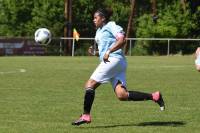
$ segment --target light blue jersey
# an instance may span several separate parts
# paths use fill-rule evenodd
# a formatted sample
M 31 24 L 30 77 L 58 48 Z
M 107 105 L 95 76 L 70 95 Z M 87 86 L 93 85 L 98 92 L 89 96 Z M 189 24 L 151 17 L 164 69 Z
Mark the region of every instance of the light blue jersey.
M 99 53 L 99 57 L 102 62 L 104 55 L 109 48 L 110 48 L 115 44 L 116 40 L 117 33 L 124 33 L 123 28 L 118 25 L 116 25 L 116 23 L 112 21 L 109 22 L 101 28 L 98 28 L 96 32 L 95 41 L 97 42 L 98 46 Z M 118 49 L 118 50 L 111 53 L 110 52 L 110 57 L 120 58 L 124 58 L 124 55 L 122 49 Z

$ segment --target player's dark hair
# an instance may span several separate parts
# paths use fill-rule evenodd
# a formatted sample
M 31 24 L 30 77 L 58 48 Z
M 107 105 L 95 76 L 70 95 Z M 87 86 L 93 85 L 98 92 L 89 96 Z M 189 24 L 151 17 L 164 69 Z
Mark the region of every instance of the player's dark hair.
M 96 13 L 99 13 L 100 16 L 105 17 L 105 21 L 108 22 L 109 21 L 111 16 L 112 16 L 113 12 L 111 8 L 101 8 L 97 10 Z

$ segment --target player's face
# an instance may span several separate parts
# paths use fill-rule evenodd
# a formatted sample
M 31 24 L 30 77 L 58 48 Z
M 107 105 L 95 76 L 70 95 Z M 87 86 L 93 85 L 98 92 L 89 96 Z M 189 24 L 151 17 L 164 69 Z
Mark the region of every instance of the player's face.
M 99 15 L 98 11 L 97 13 L 94 14 L 94 18 L 93 21 L 96 27 L 97 28 L 102 27 L 104 23 L 105 18 Z

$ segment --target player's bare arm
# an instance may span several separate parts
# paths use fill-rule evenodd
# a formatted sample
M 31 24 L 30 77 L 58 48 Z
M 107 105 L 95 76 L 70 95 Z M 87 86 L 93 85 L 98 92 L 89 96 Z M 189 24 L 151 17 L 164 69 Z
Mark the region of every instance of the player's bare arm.
M 113 44 L 113 47 L 109 48 L 107 52 L 105 53 L 104 58 L 103 57 L 104 62 L 109 62 L 108 58 L 109 58 L 110 53 L 111 53 L 119 49 L 123 48 L 123 47 L 125 43 L 124 44 L 125 40 L 125 37 L 123 33 L 118 33 L 117 37 L 116 38 L 117 40 L 114 46 Z

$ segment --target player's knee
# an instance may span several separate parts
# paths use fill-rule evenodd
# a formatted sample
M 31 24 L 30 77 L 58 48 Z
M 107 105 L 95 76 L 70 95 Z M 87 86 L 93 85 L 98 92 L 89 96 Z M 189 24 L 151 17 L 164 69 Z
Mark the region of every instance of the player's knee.
M 126 101 L 128 98 L 128 94 L 125 88 L 120 84 L 118 84 L 115 89 L 115 93 L 117 97 L 120 101 Z
M 94 80 L 90 79 L 86 82 L 85 87 L 86 88 L 91 88 L 95 89 L 101 84 L 97 82 Z
M 124 93 L 119 93 L 121 94 L 117 94 L 117 98 L 121 101 L 126 101 L 128 98 L 128 94 Z
M 127 101 L 127 98 L 122 97 L 118 97 L 119 100 L 122 101 Z

